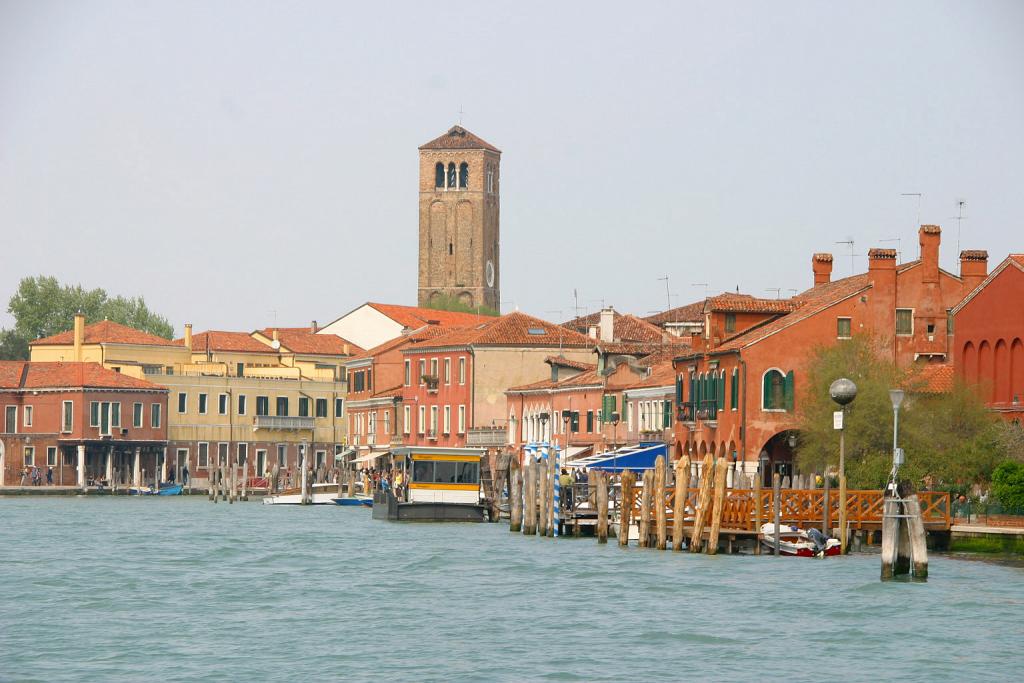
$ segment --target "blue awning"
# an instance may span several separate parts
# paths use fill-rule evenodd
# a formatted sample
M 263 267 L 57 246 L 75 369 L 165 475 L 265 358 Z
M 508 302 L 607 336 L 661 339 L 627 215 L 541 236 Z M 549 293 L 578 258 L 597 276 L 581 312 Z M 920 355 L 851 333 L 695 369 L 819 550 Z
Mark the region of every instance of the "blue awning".
M 572 466 L 618 473 L 626 469 L 633 471 L 639 471 L 653 469 L 656 458 L 662 455 L 667 465 L 668 457 L 667 445 L 663 443 L 657 444 L 643 444 L 633 447 L 625 447 L 613 451 L 597 454 L 572 462 Z

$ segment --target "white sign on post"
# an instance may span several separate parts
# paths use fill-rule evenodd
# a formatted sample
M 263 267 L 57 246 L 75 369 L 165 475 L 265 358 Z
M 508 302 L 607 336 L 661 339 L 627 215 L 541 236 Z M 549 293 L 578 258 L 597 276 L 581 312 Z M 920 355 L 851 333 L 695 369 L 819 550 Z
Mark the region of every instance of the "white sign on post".
M 834 427 L 835 430 L 843 430 L 843 411 L 834 411 L 833 415 Z

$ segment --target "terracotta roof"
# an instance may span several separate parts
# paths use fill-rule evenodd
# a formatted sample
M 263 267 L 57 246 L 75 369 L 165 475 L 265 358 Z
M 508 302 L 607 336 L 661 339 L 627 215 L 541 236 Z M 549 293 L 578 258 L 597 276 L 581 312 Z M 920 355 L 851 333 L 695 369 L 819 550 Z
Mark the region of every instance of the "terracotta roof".
M 488 322 L 464 329 L 451 332 L 422 343 L 421 347 L 430 348 L 458 346 L 500 346 L 555 347 L 559 346 L 576 348 L 592 346 L 595 341 L 586 336 L 552 323 L 519 312 L 515 312 L 496 318 L 487 318 Z
M 252 337 L 250 333 L 223 331 L 205 331 L 200 333 L 193 334 L 192 341 L 192 349 L 194 353 L 212 351 L 238 352 L 272 354 L 278 353 L 267 344 L 263 343 Z
M 895 260 L 897 256 L 897 252 L 896 249 L 890 248 L 871 248 L 868 253 L 869 259 L 891 259 Z
M 352 361 L 375 357 L 392 350 L 411 345 L 464 328 L 457 327 L 433 325 L 426 325 L 417 330 L 414 330 L 387 341 L 377 346 L 354 355 L 346 360 Z
M 92 388 L 165 390 L 164 388 L 142 379 L 137 379 L 105 368 L 98 363 L 88 362 L 50 362 L 0 361 L 0 389 Z
M 544 362 L 553 365 L 584 371 L 595 369 L 597 365 L 569 359 L 562 356 L 548 356 Z
M 655 325 L 662 326 L 671 323 L 702 323 L 704 319 L 704 309 L 705 301 L 701 300 L 683 306 L 671 309 L 661 313 L 644 318 L 648 322 Z
M 741 312 L 764 313 L 787 313 L 797 309 L 797 304 L 789 299 L 772 299 L 756 298 L 751 295 L 731 293 L 708 298 L 706 305 L 706 310 L 716 312 Z
M 312 333 L 309 328 L 276 328 L 281 346 L 295 353 L 322 355 L 351 355 L 364 351 L 360 347 L 334 334 L 327 333 L 323 334 Z M 266 328 L 257 332 L 268 339 L 273 339 L 274 328 Z
M 818 262 L 829 263 L 833 262 L 833 255 L 830 253 L 823 252 L 819 253 L 814 253 L 811 260 Z
M 142 345 L 172 346 L 179 345 L 177 342 L 108 320 L 105 320 L 84 326 L 83 343 L 88 344 L 108 343 Z M 74 345 L 74 333 L 73 329 L 30 342 L 30 346 L 45 345 Z
M 1010 254 L 1008 258 L 1016 263 L 1024 268 L 1024 254 Z
M 922 233 L 931 234 L 941 234 L 941 230 L 940 226 L 936 225 L 921 225 L 920 229 Z
M 419 147 L 420 150 L 472 149 L 483 149 L 499 153 L 499 149 L 488 143 L 459 125 L 455 125 L 441 136 Z
M 662 359 L 651 367 L 650 373 L 647 377 L 632 384 L 626 386 L 625 389 L 632 389 L 663 386 L 674 385 L 676 378 L 676 372 L 673 367 L 671 360 Z
M 792 299 L 798 306 L 795 311 L 764 324 L 750 329 L 739 334 L 712 350 L 712 352 L 722 352 L 745 348 L 775 333 L 801 321 L 871 286 L 868 274 L 860 274 L 815 286 Z
M 485 316 L 462 312 L 437 310 L 433 309 L 391 304 L 384 304 L 369 302 L 369 306 L 389 317 L 406 328 L 417 329 L 432 323 L 444 326 L 471 326 L 487 321 L 495 320 L 495 316 Z
M 955 315 L 977 296 L 995 279 L 1008 267 L 1012 265 L 1022 271 L 1024 271 L 1024 254 L 1009 254 L 1008 257 L 1001 262 L 986 276 L 984 280 L 980 283 L 955 306 L 950 311 Z
M 631 314 L 622 314 L 612 308 L 613 330 L 614 341 L 660 341 L 662 337 L 662 332 L 660 328 L 646 320 L 637 317 Z M 600 324 L 601 311 L 578 317 L 562 324 L 562 326 L 582 334 L 588 334 L 589 328 Z
M 952 390 L 954 382 L 954 370 L 952 364 L 938 363 L 924 365 L 912 378 L 909 383 L 910 390 L 916 393 L 933 394 L 946 393 Z
M 579 388 L 590 386 L 603 386 L 604 382 L 595 368 L 578 374 L 568 378 L 564 378 L 557 381 L 553 381 L 549 379 L 538 381 L 509 388 L 505 392 L 539 391 L 537 390 L 556 389 Z

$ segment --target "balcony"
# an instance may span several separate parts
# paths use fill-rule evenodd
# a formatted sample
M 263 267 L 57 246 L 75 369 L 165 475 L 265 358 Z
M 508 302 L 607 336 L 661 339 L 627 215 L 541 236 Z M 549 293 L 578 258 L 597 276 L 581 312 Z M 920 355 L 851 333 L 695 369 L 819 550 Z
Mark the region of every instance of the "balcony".
M 424 375 L 422 378 L 423 382 L 425 385 L 428 393 L 438 393 L 439 379 L 437 376 Z
M 706 401 L 696 402 L 692 401 L 679 404 L 677 411 L 677 421 L 684 423 L 689 427 L 693 428 L 698 420 L 702 421 L 713 427 L 717 426 L 717 415 L 718 409 L 716 400 L 704 400 Z
M 315 425 L 314 418 L 309 417 L 275 416 L 261 415 L 254 417 L 254 430 L 264 429 L 271 430 L 287 431 L 304 430 L 312 430 Z
M 438 437 L 437 429 L 428 429 L 426 435 L 428 440 L 432 440 L 436 441 Z
M 500 447 L 505 446 L 508 442 L 508 430 L 504 427 L 481 427 L 468 429 L 466 445 L 470 447 Z

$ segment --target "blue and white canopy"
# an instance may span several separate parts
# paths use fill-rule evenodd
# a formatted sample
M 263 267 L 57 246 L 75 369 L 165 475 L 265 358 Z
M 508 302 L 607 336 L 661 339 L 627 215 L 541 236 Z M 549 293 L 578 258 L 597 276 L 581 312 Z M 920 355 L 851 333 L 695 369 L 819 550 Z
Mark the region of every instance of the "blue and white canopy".
M 626 469 L 633 471 L 641 471 L 653 468 L 658 455 L 664 457 L 667 465 L 668 459 L 668 452 L 667 445 L 663 443 L 646 443 L 638 446 L 624 447 L 611 451 L 593 455 L 568 463 L 573 467 L 582 467 L 586 469 L 595 469 L 610 472 L 621 472 Z

